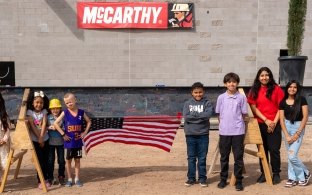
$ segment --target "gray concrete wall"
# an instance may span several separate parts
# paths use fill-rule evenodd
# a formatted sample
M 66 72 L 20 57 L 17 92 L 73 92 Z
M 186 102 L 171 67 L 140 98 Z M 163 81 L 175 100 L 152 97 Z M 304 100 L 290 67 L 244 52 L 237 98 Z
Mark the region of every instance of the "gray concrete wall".
M 76 0 L 0 0 L 0 61 L 15 61 L 16 86 L 154 86 L 158 84 L 163 84 L 167 86 L 189 86 L 196 81 L 201 81 L 207 86 L 223 86 L 222 80 L 224 75 L 231 71 L 238 73 L 241 78 L 241 85 L 246 86 L 251 85 L 257 70 L 262 66 L 269 66 L 274 73 L 276 80 L 278 80 L 278 59 L 280 49 L 286 49 L 287 20 L 288 0 L 189 0 L 195 4 L 196 29 L 192 30 L 147 30 L 125 29 L 83 30 L 76 27 Z M 312 59 L 312 8 L 311 1 L 308 1 L 308 9 L 303 54 Z M 312 77 L 311 60 L 308 60 L 305 75 L 304 86 L 312 86 Z M 166 2 L 187 2 L 176 0 L 170 0 Z M 164 2 L 157 0 L 153 2 Z

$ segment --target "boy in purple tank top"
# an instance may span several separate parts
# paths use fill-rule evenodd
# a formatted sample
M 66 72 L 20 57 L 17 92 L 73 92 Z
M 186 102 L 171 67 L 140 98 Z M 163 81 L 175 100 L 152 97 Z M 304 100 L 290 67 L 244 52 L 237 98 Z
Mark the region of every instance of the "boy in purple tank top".
M 234 158 L 234 174 L 236 178 L 236 182 L 235 186 L 237 191 L 243 191 L 242 179 L 243 179 L 242 173 L 244 165 L 243 159 L 244 149 L 244 145 L 245 125 L 244 118 L 248 112 L 247 107 L 247 100 L 245 96 L 241 94 L 236 90 L 240 80 L 238 75 L 234 73 L 229 73 L 225 75 L 223 82 L 226 88 L 227 88 L 226 92 L 220 95 L 217 100 L 216 109 L 216 113 L 220 115 L 218 116 L 219 122 L 219 150 L 221 155 L 220 160 L 221 169 L 220 178 L 221 179 L 217 187 L 223 189 L 227 184 L 228 173 L 229 165 L 229 156 L 232 149 Z
M 65 186 L 70 187 L 74 184 L 71 175 L 71 164 L 73 157 L 75 162 L 75 183 L 78 187 L 82 187 L 82 183 L 79 179 L 80 171 L 80 158 L 82 158 L 82 148 L 83 144 L 82 140 L 87 134 L 91 126 L 91 121 L 90 119 L 83 110 L 78 108 L 76 104 L 76 99 L 73 93 L 67 93 L 64 97 L 64 102 L 67 107 L 56 120 L 54 123 L 54 127 L 58 130 L 64 139 L 64 147 L 66 150 L 66 169 L 68 177 L 68 180 Z M 64 127 L 65 131 L 63 131 L 59 125 L 59 122 L 64 120 Z M 83 132 L 83 120 L 84 118 L 87 124 L 85 129 Z

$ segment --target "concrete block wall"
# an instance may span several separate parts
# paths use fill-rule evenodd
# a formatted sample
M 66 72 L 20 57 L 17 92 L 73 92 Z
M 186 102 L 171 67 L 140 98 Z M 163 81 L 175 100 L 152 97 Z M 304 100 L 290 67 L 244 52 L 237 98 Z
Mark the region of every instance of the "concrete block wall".
M 223 75 L 231 71 L 240 74 L 242 86 L 250 86 L 254 79 L 257 70 L 264 65 L 270 67 L 274 73 L 276 80 L 278 80 L 278 59 L 280 49 L 286 49 L 287 19 L 288 1 L 274 0 L 189 0 L 195 4 L 195 19 L 196 27 L 192 30 L 160 30 L 116 29 L 88 30 L 76 29 L 76 0 L 16 0 L 12 1 L 0 0 L 0 61 L 15 61 L 16 86 L 79 86 L 83 87 L 94 86 L 154 86 L 158 84 L 169 86 L 189 86 L 196 81 L 201 81 L 207 86 L 222 86 Z M 303 53 L 312 59 L 312 49 L 312 6 L 309 0 Z M 304 86 L 312 86 L 312 77 L 311 60 L 307 60 L 306 71 Z M 178 0 L 169 0 L 168 2 L 187 2 Z M 84 0 L 93 2 L 95 0 Z M 155 2 L 165 2 L 159 0 Z

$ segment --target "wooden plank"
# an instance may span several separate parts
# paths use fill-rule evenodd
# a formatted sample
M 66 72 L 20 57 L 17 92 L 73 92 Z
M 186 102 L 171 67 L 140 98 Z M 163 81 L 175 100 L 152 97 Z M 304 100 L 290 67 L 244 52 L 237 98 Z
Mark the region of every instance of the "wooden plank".
M 263 144 L 262 138 L 261 136 L 260 129 L 258 124 L 257 119 L 253 118 L 249 118 L 249 122 L 247 124 L 247 128 L 245 136 L 244 142 L 245 146 L 247 144 Z
M 268 163 L 265 153 L 263 145 L 261 144 L 262 145 L 258 145 L 258 148 L 262 158 L 261 159 L 262 164 L 266 180 L 266 183 L 269 185 L 273 185 L 272 180 L 271 173 Z
M 4 190 L 4 188 L 6 184 L 9 171 L 11 164 L 12 163 L 10 163 L 12 159 L 14 154 L 14 150 L 10 149 L 10 152 L 9 152 L 7 161 L 6 166 L 4 170 L 4 172 L 2 178 L 0 189 L 0 192 L 1 194 Z
M 208 175 L 213 173 L 213 169 L 214 171 L 215 164 L 219 156 L 219 147 L 217 143 L 217 145 L 212 159 L 212 162 L 209 168 Z
M 259 152 L 250 150 L 250 149 L 245 148 L 244 151 L 246 153 L 253 156 L 258 157 L 259 157 L 260 159 L 261 155 Z
M 30 92 L 30 88 L 26 88 L 24 91 L 24 96 L 23 94 L 22 102 L 19 115 L 18 118 L 19 119 L 25 119 L 27 108 L 27 100 Z
M 18 177 L 19 172 L 22 161 L 24 154 L 26 154 L 27 150 L 21 150 L 23 151 L 18 154 L 14 156 L 11 162 L 13 163 L 15 161 L 14 158 L 18 159 L 18 161 L 15 171 L 14 175 L 14 179 L 17 179 Z
M 24 157 L 23 156 L 25 153 L 26 155 L 27 150 L 25 150 L 23 149 L 22 151 L 14 155 L 14 156 L 11 161 L 11 165 L 12 164 L 17 160 Z
M 248 117 L 254 117 L 253 113 L 249 104 L 248 105 Z M 246 96 L 244 91 L 243 88 L 238 88 L 238 90 L 240 93 L 241 94 L 245 95 Z
M 19 119 L 17 122 L 16 128 L 15 132 L 12 132 L 11 137 L 12 142 L 11 147 L 12 148 L 16 150 L 19 149 L 33 149 L 33 148 L 29 133 L 27 121 L 23 119 Z

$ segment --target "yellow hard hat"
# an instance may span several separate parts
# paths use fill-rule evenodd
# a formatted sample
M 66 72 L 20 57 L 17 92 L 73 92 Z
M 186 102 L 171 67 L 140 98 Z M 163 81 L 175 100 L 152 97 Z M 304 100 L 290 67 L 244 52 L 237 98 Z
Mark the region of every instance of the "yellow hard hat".
M 61 108 L 62 107 L 61 103 L 59 99 L 54 99 L 50 100 L 49 104 L 49 108 Z

